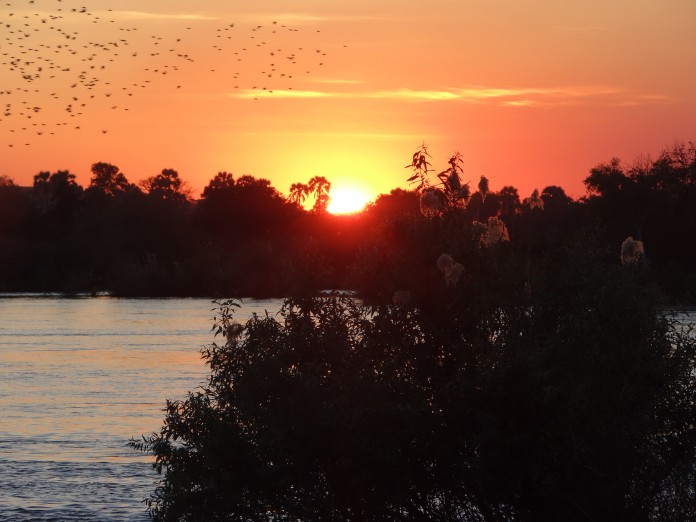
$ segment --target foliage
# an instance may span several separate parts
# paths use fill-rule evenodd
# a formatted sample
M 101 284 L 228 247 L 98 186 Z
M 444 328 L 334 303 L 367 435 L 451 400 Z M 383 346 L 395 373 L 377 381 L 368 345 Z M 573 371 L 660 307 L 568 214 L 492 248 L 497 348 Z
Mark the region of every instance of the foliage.
M 665 313 L 645 263 L 618 264 L 618 250 L 607 253 L 601 235 L 577 232 L 550 246 L 546 241 L 551 229 L 542 212 L 551 211 L 553 220 L 572 214 L 572 203 L 558 187 L 549 187 L 511 210 L 517 192 L 509 189 L 496 197 L 483 177 L 477 192 L 480 205 L 473 214 L 441 188 L 445 203 L 437 214 L 418 215 L 406 207 L 375 234 L 377 248 L 362 255 L 364 277 L 372 276 L 372 306 L 350 298 L 289 297 L 277 317 L 255 315 L 243 325 L 233 320 L 237 301 L 220 301 L 214 331 L 222 339 L 201 351 L 210 369 L 208 384 L 181 401 L 169 401 L 161 431 L 130 445 L 155 455 L 155 467 L 163 476 L 147 505 L 156 520 L 517 520 L 683 520 L 696 518 L 696 410 L 696 339 Z M 429 167 L 423 153 L 413 158 L 423 193 L 431 189 L 426 177 Z M 486 223 L 477 221 L 489 200 L 494 200 Z M 386 294 L 395 290 L 394 305 L 384 305 Z M 503 215 L 514 232 L 510 239 Z M 524 232 L 539 227 L 539 235 Z
M 116 165 L 103 162 L 96 162 L 91 167 L 92 176 L 88 190 L 91 190 L 105 196 L 113 197 L 124 193 L 128 191 L 134 191 L 138 188 L 129 183 L 126 177 Z
M 520 195 L 515 187 L 494 187 L 484 176 L 470 182 L 465 178 L 461 156 L 453 154 L 443 167 L 434 167 L 426 146 L 419 147 L 408 166 L 415 190 L 398 190 L 380 196 L 360 216 L 334 216 L 324 211 L 330 188 L 327 180 L 317 175 L 307 183 L 295 183 L 286 199 L 268 180 L 220 172 L 208 183 L 198 200 L 192 199 L 186 183 L 174 169 L 165 169 L 142 184 L 145 192 L 129 181 L 114 163 L 94 162 L 89 186 L 84 191 L 70 171 L 39 172 L 32 187 L 17 187 L 8 176 L 0 177 L 0 289 L 7 291 L 80 292 L 107 291 L 122 295 L 288 295 L 288 291 L 308 294 L 320 288 L 352 288 L 372 302 L 390 302 L 394 293 L 410 286 L 415 274 L 432 269 L 432 261 L 445 252 L 461 263 L 475 246 L 472 235 L 486 239 L 477 222 L 486 226 L 493 217 L 506 226 L 511 246 L 536 257 L 561 246 L 584 229 L 600 230 L 608 253 L 607 262 L 620 263 L 620 246 L 628 236 L 643 243 L 643 264 L 675 303 L 696 302 L 696 243 L 688 239 L 696 235 L 696 149 L 693 143 L 680 143 L 666 150 L 656 159 L 645 158 L 625 167 L 618 160 L 597 165 L 587 178 L 588 196 L 577 201 L 567 196 L 561 187 L 551 185 L 530 195 Z M 314 211 L 306 212 L 301 204 L 309 199 Z M 419 219 L 424 212 L 430 219 Z
M 427 147 L 424 143 L 413 155 L 411 164 L 405 166 L 413 171 L 413 175 L 407 179 L 408 182 L 416 184 L 416 190 L 421 192 L 421 212 L 425 215 L 433 217 L 443 212 L 450 211 L 461 206 L 466 206 L 470 196 L 470 189 L 468 183 L 463 184 L 461 178 L 463 162 L 459 153 L 455 153 L 448 161 L 449 167 L 436 175 L 440 183 L 433 185 L 429 179 L 429 174 L 432 170 L 431 163 L 427 160 L 430 156 Z M 479 184 L 480 192 L 485 195 L 487 191 L 487 179 L 482 176 Z
M 644 158 L 625 168 L 616 157 L 608 163 L 602 163 L 593 168 L 585 182 L 589 194 L 584 203 L 585 214 L 602 223 L 609 233 L 609 241 L 619 245 L 628 235 L 645 244 L 645 256 L 651 267 L 654 275 L 663 285 L 668 294 L 682 301 L 692 301 L 696 295 L 696 279 L 693 275 L 693 260 L 696 255 L 696 244 L 684 238 L 696 237 L 696 214 L 693 210 L 696 205 L 696 143 L 676 143 L 661 153 L 657 159 Z
M 0 188 L 15 187 L 17 186 L 13 179 L 10 177 L 6 175 L 0 175 Z
M 221 172 L 205 188 L 194 214 L 194 218 L 201 231 L 223 250 L 236 248 L 240 243 L 249 243 L 283 237 L 283 231 L 287 236 L 289 224 L 296 220 L 300 211 L 286 201 L 267 179 L 259 179 L 249 175 L 242 176 L 235 180 L 232 174 Z
M 151 197 L 164 201 L 179 203 L 185 202 L 190 194 L 190 190 L 186 184 L 179 176 L 178 172 L 174 169 L 164 168 L 159 175 L 149 177 L 142 181 L 141 185 Z
M 200 196 L 205 199 L 219 193 L 232 190 L 234 188 L 235 182 L 233 174 L 226 171 L 220 171 L 209 183 L 204 189 L 203 193 Z
M 76 182 L 76 176 L 67 170 L 61 170 L 53 173 L 43 171 L 34 176 L 33 193 L 38 216 L 43 217 L 46 222 L 55 221 L 64 224 L 72 221 L 77 209 L 81 203 L 83 190 Z
M 605 267 L 594 245 L 583 243 L 529 264 L 505 244 L 480 249 L 466 260 L 465 274 L 450 288 L 436 269 L 420 275 L 433 291 L 410 306 L 367 307 L 347 298 L 288 299 L 278 317 L 256 315 L 243 325 L 233 321 L 234 301 L 221 302 L 214 329 L 222 340 L 202 350 L 211 371 L 208 384 L 182 401 L 169 401 L 162 431 L 131 445 L 155 453 L 155 466 L 164 476 L 148 505 L 157 520 L 610 520 L 688 519 L 696 516 L 693 479 L 696 468 L 696 427 L 692 400 L 696 393 L 694 370 L 696 343 L 661 314 L 639 267 Z
M 289 200 L 298 206 L 302 205 L 309 195 L 314 197 L 313 211 L 322 213 L 325 212 L 329 202 L 329 197 L 331 184 L 324 176 L 316 176 L 311 178 L 307 184 L 299 183 L 293 183 L 290 188 L 289 196 Z

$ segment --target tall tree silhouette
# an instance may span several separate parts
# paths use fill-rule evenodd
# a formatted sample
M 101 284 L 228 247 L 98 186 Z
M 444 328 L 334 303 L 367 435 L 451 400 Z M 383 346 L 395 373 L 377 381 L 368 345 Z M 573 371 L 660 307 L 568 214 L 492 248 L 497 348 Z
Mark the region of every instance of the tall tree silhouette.
M 271 184 L 269 180 L 248 175 L 244 175 L 235 180 L 232 174 L 222 171 L 217 174 L 204 189 L 196 210 L 196 218 L 203 231 L 219 238 L 224 236 L 226 245 L 229 246 L 244 238 L 266 239 L 272 231 L 277 231 L 287 226 L 292 208 L 283 197 Z
M 213 197 L 221 193 L 230 191 L 234 189 L 235 182 L 233 174 L 226 171 L 220 171 L 209 183 L 204 189 L 201 195 L 202 199 Z
M 297 182 L 291 185 L 289 193 L 289 200 L 293 203 L 301 207 L 309 193 L 309 187 L 305 184 Z
M 299 183 L 293 183 L 290 188 L 289 195 L 289 200 L 300 207 L 310 195 L 314 197 L 313 212 L 325 212 L 328 205 L 330 196 L 331 183 L 324 176 L 315 176 L 309 180 L 307 184 Z
M 33 191 L 36 208 L 40 215 L 50 215 L 57 220 L 63 222 L 71 220 L 81 204 L 83 189 L 76 181 L 76 176 L 67 170 L 61 170 L 51 174 L 48 170 L 40 172 L 34 176 Z
M 87 190 L 112 197 L 130 190 L 134 190 L 136 187 L 128 182 L 126 177 L 117 166 L 109 163 L 101 162 L 96 162 L 91 167 L 92 177 L 89 186 Z
M 190 191 L 186 183 L 182 181 L 177 171 L 169 168 L 164 168 L 159 175 L 150 177 L 142 181 L 141 185 L 147 192 L 151 196 L 160 200 L 176 202 L 185 202 L 190 194 Z
M 325 212 L 329 202 L 329 195 L 331 187 L 331 183 L 323 176 L 315 176 L 309 180 L 308 185 L 309 191 L 314 195 L 315 199 L 313 211 L 318 212 Z

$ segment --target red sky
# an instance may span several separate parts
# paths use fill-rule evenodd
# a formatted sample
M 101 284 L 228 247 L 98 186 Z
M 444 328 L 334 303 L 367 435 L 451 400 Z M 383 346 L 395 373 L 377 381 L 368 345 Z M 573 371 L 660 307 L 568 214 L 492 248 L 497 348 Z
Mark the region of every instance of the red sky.
M 406 186 L 406 165 L 421 142 L 427 143 L 436 168 L 444 169 L 451 153 L 458 150 L 464 158 L 465 178 L 476 184 L 480 175 L 487 175 L 494 191 L 507 184 L 518 187 L 523 197 L 550 184 L 560 185 L 574 198 L 584 194 L 583 180 L 592 166 L 618 155 L 627 165 L 641 155 L 655 155 L 676 140 L 696 140 L 696 3 L 691 0 L 623 0 L 568 2 L 553 0 L 483 0 L 379 1 L 355 0 L 226 2 L 170 0 L 166 2 L 87 0 L 6 0 L 0 10 L 0 173 L 26 186 L 40 170 L 70 169 L 86 187 L 92 162 L 116 163 L 133 183 L 172 167 L 193 187 L 195 197 L 219 170 L 268 178 L 281 192 L 316 175 L 327 177 L 337 187 L 353 187 L 375 194 Z

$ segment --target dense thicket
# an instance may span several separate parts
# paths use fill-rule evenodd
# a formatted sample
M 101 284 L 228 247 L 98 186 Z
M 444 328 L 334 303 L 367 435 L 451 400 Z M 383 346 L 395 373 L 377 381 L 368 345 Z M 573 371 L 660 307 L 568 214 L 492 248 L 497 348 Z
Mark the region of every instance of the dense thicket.
M 0 177 L 0 291 L 110 292 L 122 295 L 285 295 L 322 288 L 354 288 L 375 299 L 388 300 L 413 277 L 415 264 L 423 263 L 441 246 L 427 240 L 430 233 L 421 221 L 419 192 L 398 189 L 379 197 L 363 214 L 351 216 L 333 216 L 324 211 L 331 184 L 321 177 L 294 184 L 287 199 L 266 180 L 220 172 L 213 178 L 198 199 L 194 199 L 176 170 L 168 168 L 134 186 L 115 165 L 101 162 L 92 166 L 92 180 L 85 190 L 68 171 L 37 173 L 32 187 L 17 187 L 8 177 Z M 652 275 L 674 299 L 687 302 L 696 299 L 696 244 L 688 239 L 696 237 L 696 148 L 693 143 L 674 146 L 656 159 L 624 168 L 617 159 L 594 167 L 585 182 L 589 193 L 574 201 L 558 186 L 545 187 L 539 195 L 544 205 L 544 212 L 531 212 L 530 198 L 522 200 L 514 186 L 473 191 L 460 213 L 465 220 L 484 222 L 497 215 L 506 225 L 515 248 L 538 253 L 561 244 L 578 232 L 592 227 L 602 232 L 613 262 L 618 264 L 620 244 L 629 236 L 642 242 Z M 304 211 L 299 204 L 313 192 L 317 200 L 312 211 Z
M 418 179 L 422 214 L 413 210 L 413 194 L 399 191 L 384 197 L 367 213 L 387 213 L 358 261 L 360 289 L 374 302 L 394 301 L 369 307 L 352 299 L 304 296 L 289 298 L 279 316 L 256 316 L 244 324 L 234 323 L 234 300 L 221 303 L 215 330 L 221 341 L 202 350 L 211 373 L 208 384 L 181 401 L 168 401 L 162 430 L 131 445 L 153 453 L 162 479 L 148 503 L 156 520 L 506 521 L 689 520 L 696 518 L 696 340 L 665 314 L 641 249 L 626 250 L 620 265 L 616 245 L 606 246 L 606 235 L 581 228 L 583 208 L 553 187 L 513 209 L 510 229 L 500 219 L 502 200 L 515 201 L 514 190 L 488 194 L 485 179 L 479 184 L 478 203 L 462 184 L 454 165 L 441 185 L 426 184 L 426 172 Z

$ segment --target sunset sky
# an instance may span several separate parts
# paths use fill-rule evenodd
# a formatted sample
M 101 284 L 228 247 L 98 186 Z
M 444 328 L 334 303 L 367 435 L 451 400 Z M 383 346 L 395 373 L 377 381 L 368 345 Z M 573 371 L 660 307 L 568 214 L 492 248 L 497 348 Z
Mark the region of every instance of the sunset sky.
M 337 187 L 349 187 L 375 194 L 406 186 L 406 165 L 415 149 L 426 142 L 436 168 L 445 169 L 448 156 L 458 150 L 464 158 L 464 178 L 475 186 L 480 174 L 489 177 L 492 191 L 513 184 L 524 198 L 536 187 L 558 184 L 574 197 L 585 195 L 582 181 L 592 166 L 618 155 L 627 165 L 642 155 L 655 155 L 678 140 L 696 140 L 696 3 L 692 0 L 591 0 L 574 2 L 554 0 L 393 0 L 254 1 L 4 0 L 0 9 L 0 172 L 27 186 L 38 171 L 68 169 L 87 187 L 92 162 L 116 163 L 133 183 L 172 167 L 191 185 L 195 198 L 219 170 L 265 178 L 285 194 L 292 182 L 305 182 L 313 176 L 325 176 Z

